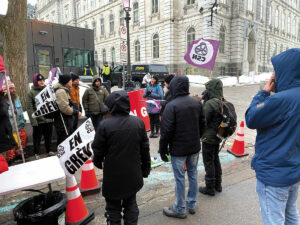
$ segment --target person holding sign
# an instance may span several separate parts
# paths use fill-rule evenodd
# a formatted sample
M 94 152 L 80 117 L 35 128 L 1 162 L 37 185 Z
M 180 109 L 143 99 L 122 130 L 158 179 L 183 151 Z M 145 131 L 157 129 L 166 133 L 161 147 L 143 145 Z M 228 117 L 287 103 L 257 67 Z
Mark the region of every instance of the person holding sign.
M 40 144 L 42 136 L 44 137 L 46 150 L 49 156 L 53 156 L 55 154 L 54 153 L 51 149 L 51 144 L 53 125 L 53 119 L 50 119 L 43 116 L 38 117 L 34 118 L 32 116 L 33 113 L 37 110 L 35 98 L 46 86 L 45 85 L 45 78 L 40 74 L 35 73 L 33 77 L 33 86 L 29 92 L 27 93 L 26 100 L 26 106 L 29 119 L 31 124 L 33 128 L 33 141 L 35 158 L 39 160 L 39 156 L 38 156 L 40 148 Z
M 121 224 L 122 215 L 121 213 L 123 210 L 123 216 L 124 224 L 129 224 L 134 225 L 138 223 L 139 210 L 136 201 L 136 193 L 143 187 L 143 177 L 147 178 L 150 173 L 151 163 L 149 148 L 149 140 L 146 133 L 144 122 L 138 117 L 129 115 L 130 111 L 130 102 L 128 94 L 124 91 L 115 91 L 106 98 L 105 103 L 108 107 L 112 117 L 102 121 L 99 125 L 92 146 L 94 153 L 94 162 L 95 166 L 101 169 L 105 168 L 103 172 L 103 187 L 102 192 L 106 202 L 106 211 L 105 215 L 107 219 L 107 224 Z
M 82 98 L 82 103 L 87 117 L 92 119 L 93 125 L 96 130 L 99 123 L 102 119 L 103 113 L 107 112 L 103 112 L 105 105 L 104 107 L 104 102 L 109 93 L 108 92 L 105 87 L 101 86 L 101 80 L 99 76 L 94 76 L 93 79 L 92 87 L 88 89 L 86 89 Z
M 79 118 L 81 117 L 81 112 L 80 112 L 74 108 L 69 94 L 72 86 L 72 79 L 71 75 L 67 74 L 63 75 L 59 75 L 59 82 L 53 87 L 55 92 L 56 98 L 56 102 L 58 106 L 60 112 L 56 114 L 54 118 L 54 125 L 56 130 L 57 136 L 57 145 L 58 145 L 66 139 L 71 133 L 73 128 L 73 124 L 74 118 L 75 116 Z

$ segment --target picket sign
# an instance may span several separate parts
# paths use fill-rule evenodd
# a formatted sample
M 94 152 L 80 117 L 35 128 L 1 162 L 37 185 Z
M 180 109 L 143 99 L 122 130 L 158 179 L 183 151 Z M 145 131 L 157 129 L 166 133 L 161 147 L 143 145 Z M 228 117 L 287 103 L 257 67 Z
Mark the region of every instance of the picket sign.
M 55 101 L 56 99 L 56 97 L 53 89 L 51 85 L 47 85 L 35 98 L 35 101 L 37 109 L 32 115 L 33 118 L 39 117 L 56 111 L 59 110 L 59 109 Z
M 73 176 L 84 164 L 93 154 L 91 147 L 91 142 L 94 140 L 95 132 L 91 119 L 90 118 L 84 122 L 80 127 L 65 140 L 60 144 L 58 145 L 57 152 L 58 152 L 57 156 L 59 157 L 60 163 L 65 172 L 66 176 Z

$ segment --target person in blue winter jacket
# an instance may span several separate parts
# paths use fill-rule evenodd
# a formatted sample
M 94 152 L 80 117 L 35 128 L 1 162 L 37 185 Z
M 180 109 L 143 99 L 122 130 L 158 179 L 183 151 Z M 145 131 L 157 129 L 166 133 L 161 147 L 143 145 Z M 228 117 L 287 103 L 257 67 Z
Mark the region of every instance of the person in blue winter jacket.
M 251 104 L 246 112 L 246 123 L 249 128 L 257 130 L 257 134 L 255 148 L 255 154 L 252 160 L 251 164 L 256 173 L 257 181 L 256 189 L 259 197 L 260 205 L 264 225 L 300 225 L 299 214 L 297 207 L 297 200 L 300 181 L 300 77 L 300 48 L 293 48 L 271 58 L 275 72 L 263 89 L 254 97 Z M 270 92 L 276 93 L 270 96 Z
M 147 102 L 147 112 L 149 115 L 151 131 L 150 138 L 156 138 L 159 136 L 160 124 L 160 118 L 159 120 L 160 112 L 160 102 L 155 100 L 162 100 L 163 98 L 163 91 L 161 87 L 158 83 L 158 76 L 154 75 L 149 85 L 147 86 L 143 95 L 144 98 L 147 98 L 147 100 L 154 100 L 152 103 Z

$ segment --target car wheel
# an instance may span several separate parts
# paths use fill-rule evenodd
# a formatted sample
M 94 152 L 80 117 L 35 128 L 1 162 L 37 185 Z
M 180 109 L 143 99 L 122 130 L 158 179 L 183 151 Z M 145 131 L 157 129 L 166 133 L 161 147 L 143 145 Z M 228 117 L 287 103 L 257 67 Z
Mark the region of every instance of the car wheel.
M 135 81 L 135 87 L 139 89 L 141 89 L 142 85 L 141 86 L 141 82 L 137 81 Z

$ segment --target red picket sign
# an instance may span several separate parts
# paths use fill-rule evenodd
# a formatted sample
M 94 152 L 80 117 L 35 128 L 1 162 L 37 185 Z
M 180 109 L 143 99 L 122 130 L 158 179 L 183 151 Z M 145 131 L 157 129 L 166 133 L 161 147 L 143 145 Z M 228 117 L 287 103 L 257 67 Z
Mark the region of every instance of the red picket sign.
M 130 100 L 130 106 L 131 104 L 130 113 L 132 115 L 137 116 L 142 119 L 145 125 L 146 130 L 150 130 L 150 123 L 148 114 L 146 110 L 146 102 L 142 102 L 141 100 L 148 100 L 144 98 L 143 99 L 143 94 L 145 90 L 146 89 L 140 89 L 140 90 L 129 92 L 128 93 Z

